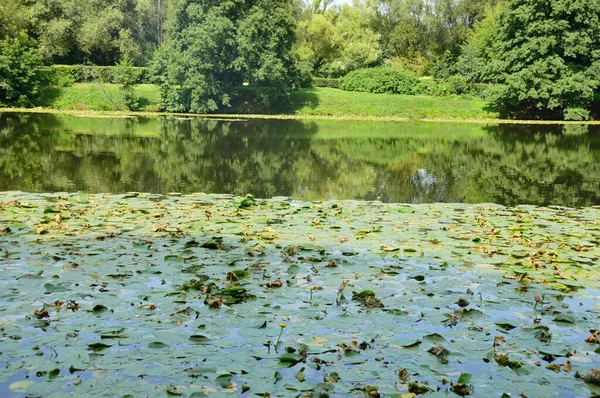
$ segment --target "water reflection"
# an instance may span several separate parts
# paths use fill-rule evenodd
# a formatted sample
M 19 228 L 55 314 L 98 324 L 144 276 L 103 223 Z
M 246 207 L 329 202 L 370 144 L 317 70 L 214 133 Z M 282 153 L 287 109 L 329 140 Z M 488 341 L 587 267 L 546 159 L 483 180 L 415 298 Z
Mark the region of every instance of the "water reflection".
M 512 205 L 522 203 L 578 206 L 600 204 L 600 130 L 597 126 L 525 125 L 482 126 L 473 124 L 403 122 L 364 122 L 257 120 L 227 121 L 159 117 L 153 118 L 85 118 L 66 115 L 0 113 L 0 190 L 118 192 L 134 191 L 157 192 L 200 192 L 244 194 L 251 193 L 258 197 L 289 196 L 307 200 L 336 199 L 378 199 L 388 202 L 490 202 Z

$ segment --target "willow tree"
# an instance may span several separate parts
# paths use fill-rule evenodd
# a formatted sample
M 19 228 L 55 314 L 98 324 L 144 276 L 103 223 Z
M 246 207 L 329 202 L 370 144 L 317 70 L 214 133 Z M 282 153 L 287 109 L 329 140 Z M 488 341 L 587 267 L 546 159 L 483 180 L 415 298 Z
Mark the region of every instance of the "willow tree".
M 286 101 L 294 86 L 296 76 L 292 54 L 296 21 L 293 5 L 289 0 L 174 0 L 172 6 L 172 12 L 167 31 L 168 39 L 155 55 L 153 70 L 160 87 L 163 106 L 167 111 L 182 111 L 198 113 L 212 112 L 229 106 L 232 93 L 244 83 L 254 88 L 258 102 L 268 107 Z

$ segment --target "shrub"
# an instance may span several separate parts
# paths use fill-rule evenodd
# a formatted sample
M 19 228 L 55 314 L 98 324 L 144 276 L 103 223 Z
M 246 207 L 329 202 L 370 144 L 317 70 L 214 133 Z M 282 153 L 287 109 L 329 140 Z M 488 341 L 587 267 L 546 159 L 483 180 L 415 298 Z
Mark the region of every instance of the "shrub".
M 130 110 L 137 110 L 139 106 L 139 99 L 135 93 L 135 85 L 138 78 L 137 71 L 133 68 L 131 60 L 123 59 L 113 68 L 113 76 L 116 83 L 121 84 L 120 89 L 124 105 Z
M 340 88 L 340 79 L 334 78 L 322 78 L 317 77 L 313 78 L 312 83 L 313 87 L 325 87 L 336 88 Z
M 458 75 L 454 75 L 447 78 L 444 83 L 449 88 L 450 94 L 454 94 L 459 95 L 468 93 L 470 91 L 468 82 L 466 78 L 462 76 Z
M 432 78 L 422 78 L 419 82 L 415 89 L 415 94 L 434 96 L 438 96 L 438 83 Z
M 77 78 L 75 71 L 75 69 L 69 66 L 59 65 L 49 67 L 44 67 L 40 68 L 40 72 L 43 78 L 45 84 L 52 86 L 59 87 L 70 87 L 76 82 Z
M 347 91 L 355 91 L 377 93 L 402 94 L 415 94 L 417 85 L 419 84 L 419 80 L 413 72 L 389 67 L 379 67 L 377 68 L 361 69 L 351 72 L 341 79 L 340 88 Z
M 71 65 L 53 65 L 53 66 L 41 68 L 40 70 L 47 83 L 54 86 L 65 87 L 77 83 L 90 83 L 94 82 L 105 83 L 113 83 L 118 84 L 119 77 L 122 72 L 118 71 L 116 66 Z M 128 64 L 128 69 L 134 84 L 151 84 L 151 79 L 149 69 L 142 67 L 134 67 Z
M 30 106 L 38 94 L 41 81 L 40 74 L 37 72 L 41 62 L 41 59 L 38 53 L 36 41 L 28 36 L 24 33 L 20 33 L 16 37 L 12 38 L 8 37 L 0 41 L 0 104 L 13 104 L 21 106 Z

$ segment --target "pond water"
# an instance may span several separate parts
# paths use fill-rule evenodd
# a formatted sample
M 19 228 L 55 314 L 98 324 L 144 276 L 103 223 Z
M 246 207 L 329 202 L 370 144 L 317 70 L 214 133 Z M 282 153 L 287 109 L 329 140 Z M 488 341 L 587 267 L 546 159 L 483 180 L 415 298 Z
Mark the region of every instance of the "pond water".
M 300 200 L 355 199 L 402 203 L 449 202 L 586 206 L 600 204 L 600 126 L 558 125 L 488 125 L 457 123 L 347 121 L 243 120 L 228 121 L 193 118 L 157 117 L 96 118 L 34 113 L 0 113 L 0 191 L 15 190 L 34 192 L 80 191 L 121 193 L 131 191 L 158 193 L 179 192 L 183 193 L 204 192 L 243 195 L 250 193 L 257 197 L 290 196 Z

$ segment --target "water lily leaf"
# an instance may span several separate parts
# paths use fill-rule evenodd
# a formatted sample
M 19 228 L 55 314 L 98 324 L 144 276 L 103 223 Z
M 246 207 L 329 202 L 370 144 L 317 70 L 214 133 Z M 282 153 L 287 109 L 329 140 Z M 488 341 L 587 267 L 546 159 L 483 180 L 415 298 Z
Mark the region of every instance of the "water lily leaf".
M 55 285 L 50 283 L 46 283 L 45 285 L 44 283 L 44 288 L 47 293 L 62 292 L 66 292 L 71 290 L 70 285 L 69 283 L 63 283 Z
M 48 372 L 49 378 L 50 379 L 56 378 L 60 373 L 60 369 L 56 368 Z
M 368 296 L 375 297 L 375 293 L 371 290 L 364 290 L 360 292 L 356 292 L 354 291 L 352 292 L 353 296 L 353 298 L 363 298 Z
M 100 304 L 96 304 L 91 310 L 88 311 L 98 314 L 100 314 L 108 310 L 109 309 L 105 306 Z
M 290 366 L 292 366 L 301 361 L 305 358 L 301 355 L 292 353 L 288 353 L 283 355 L 279 357 L 279 361 L 285 363 L 290 364 Z
M 228 387 L 232 386 L 231 378 L 232 380 L 232 375 L 228 373 L 224 374 L 222 374 L 216 377 L 215 382 L 218 385 L 225 388 Z
M 112 346 L 101 342 L 98 342 L 94 343 L 88 344 L 87 348 L 95 352 L 100 352 Z
M 204 335 L 193 335 L 189 337 L 189 340 L 199 344 L 204 344 L 209 342 L 210 340 L 210 338 Z
M 406 348 L 410 348 L 415 347 L 421 344 L 423 342 L 420 340 L 415 340 L 415 341 L 407 343 L 400 343 L 399 345 L 402 347 Z
M 151 348 L 155 349 L 159 349 L 168 347 L 168 345 L 162 342 L 158 341 L 154 342 L 149 343 L 148 347 Z
M 304 374 L 304 369 L 306 368 L 301 368 L 296 374 L 295 376 L 298 381 L 300 382 L 304 382 L 306 378 Z
M 564 313 L 557 315 L 553 320 L 556 322 L 570 323 L 572 324 L 576 323 L 576 317 L 571 314 L 567 314 Z
M 517 326 L 508 322 L 496 322 L 495 325 L 502 329 L 506 331 L 509 331 L 515 329 Z
M 471 381 L 472 377 L 472 374 L 466 373 L 462 373 L 457 381 L 457 384 L 467 384 Z
M 283 379 L 283 378 L 282 374 L 278 371 L 276 371 L 274 375 L 275 380 L 275 384 L 276 383 L 281 380 Z

